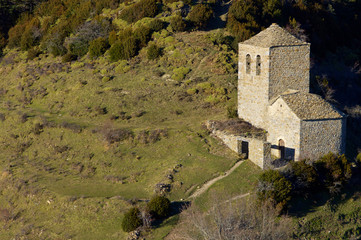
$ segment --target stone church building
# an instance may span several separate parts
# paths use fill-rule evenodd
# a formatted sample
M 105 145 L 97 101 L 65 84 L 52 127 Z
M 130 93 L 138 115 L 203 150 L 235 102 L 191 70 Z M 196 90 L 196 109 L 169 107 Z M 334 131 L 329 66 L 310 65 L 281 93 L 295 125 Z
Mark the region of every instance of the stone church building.
M 263 168 L 271 156 L 281 159 L 296 160 L 307 158 L 316 158 L 329 152 L 340 153 L 345 152 L 346 116 L 318 95 L 310 93 L 310 44 L 302 41 L 287 32 L 276 24 L 272 24 L 271 26 L 253 37 L 239 44 L 238 89 L 238 111 L 239 117 L 257 127 L 265 130 L 266 138 L 263 144 L 252 145 L 252 139 L 239 138 L 239 152 L 246 151 L 250 159 Z M 258 156 L 256 160 L 252 156 Z

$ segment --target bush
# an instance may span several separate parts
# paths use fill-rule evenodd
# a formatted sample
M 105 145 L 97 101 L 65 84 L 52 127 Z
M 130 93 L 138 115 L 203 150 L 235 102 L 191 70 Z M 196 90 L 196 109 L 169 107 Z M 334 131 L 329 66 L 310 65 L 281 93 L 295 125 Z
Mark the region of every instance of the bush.
M 262 201 L 270 200 L 274 202 L 281 211 L 290 200 L 291 196 L 292 184 L 282 175 L 281 175 L 279 171 L 275 170 L 267 170 L 260 176 L 258 184 L 257 195 L 258 199 Z
M 38 47 L 34 47 L 30 49 L 29 48 L 27 58 L 28 60 L 32 60 L 40 55 L 41 53 L 40 49 Z
M 228 11 L 227 26 L 228 30 L 236 37 L 235 42 L 243 41 L 249 38 L 259 31 L 260 27 L 257 20 L 258 20 L 259 16 L 262 11 L 253 0 L 247 0 L 243 1 L 234 1 Z
M 315 187 L 315 186 L 317 182 L 317 173 L 315 169 L 312 165 L 307 164 L 305 160 L 301 160 L 296 162 L 291 162 L 290 166 L 291 170 L 290 177 L 290 181 L 292 182 L 294 191 L 295 190 L 306 190 Z
M 89 54 L 91 58 L 96 58 L 104 54 L 109 47 L 109 45 L 106 39 L 101 37 L 90 42 L 89 47 Z
M 227 109 L 227 117 L 230 119 L 234 118 L 238 118 L 238 113 L 237 109 L 230 106 L 228 106 Z
M 69 52 L 67 54 L 63 55 L 62 60 L 62 62 L 71 62 L 77 60 L 77 56 Z
M 21 37 L 20 44 L 22 50 L 27 50 L 36 45 L 38 45 L 41 36 L 40 25 L 40 21 L 38 18 L 34 18 L 29 22 L 28 22 Z
M 147 52 L 147 56 L 149 60 L 153 60 L 157 58 L 161 55 L 161 50 L 156 44 L 152 43 L 148 48 Z
M 337 155 L 330 152 L 322 157 L 317 161 L 315 162 L 315 166 L 320 178 L 321 182 L 325 184 L 326 187 L 333 187 L 337 185 L 340 186 L 345 183 L 351 178 L 352 174 L 351 165 L 346 158 L 345 155 Z
M 21 47 L 20 46 L 21 38 L 23 33 L 24 33 L 25 28 L 25 24 L 17 24 L 9 30 L 8 35 L 9 35 L 8 40 L 8 44 L 9 48 Z
M 44 37 L 41 43 L 41 45 L 42 49 L 47 51 L 55 56 L 63 55 L 67 53 L 67 49 L 64 47 L 63 42 L 64 44 L 64 40 L 71 32 L 71 28 L 69 22 L 65 21 L 62 21 L 53 28 L 52 29 L 52 30 L 48 32 L 47 36 Z
M 163 196 L 157 196 L 153 198 L 148 202 L 147 207 L 148 210 L 154 217 L 159 218 L 164 218 L 168 216 L 170 212 L 170 200 L 167 198 Z
M 157 19 L 155 19 L 149 23 L 148 26 L 151 30 L 153 32 L 157 32 L 161 30 L 165 27 L 165 22 L 161 21 L 163 20 Z
M 108 41 L 110 45 L 112 45 L 116 42 L 118 38 L 115 30 L 114 30 L 110 32 L 108 37 Z
M 110 144 L 117 142 L 123 141 L 132 137 L 133 136 L 133 132 L 129 130 L 125 129 L 113 129 L 106 126 L 102 129 L 102 133 L 106 141 Z M 104 115 L 104 109 L 105 111 L 107 110 L 103 108 L 99 108 L 98 111 L 101 115 L 103 113 Z
M 206 26 L 213 15 L 213 11 L 211 7 L 207 5 L 203 4 L 196 4 L 189 13 L 188 16 L 188 18 L 196 27 L 203 28 Z
M 130 37 L 122 41 L 118 41 L 113 44 L 109 50 L 110 60 L 114 62 L 120 60 L 127 60 L 133 57 L 137 54 L 137 47 L 136 40 L 132 37 Z
M 186 28 L 186 22 L 183 20 L 182 16 L 178 15 L 177 15 L 172 18 L 171 17 L 170 24 L 170 25 L 173 31 L 176 32 L 181 32 L 185 30 Z
M 173 73 L 172 78 L 173 79 L 177 81 L 180 81 L 184 79 L 187 73 L 188 74 L 190 71 L 190 69 L 186 67 L 178 67 L 180 68 L 175 68 L 173 71 L 174 75 Z
M 140 212 L 138 208 L 132 208 L 127 212 L 126 212 L 122 221 L 121 226 L 124 232 L 129 232 L 133 231 L 142 225 L 142 220 L 140 216 Z
M 102 20 L 97 20 L 86 22 L 79 27 L 75 35 L 67 38 L 65 44 L 68 50 L 72 53 L 80 57 L 85 55 L 88 51 L 89 46 L 90 42 L 96 39 L 101 38 L 108 36 L 108 32 L 110 31 L 110 23 L 105 19 L 100 19 Z
M 140 48 L 142 48 L 146 46 L 148 42 L 151 38 L 151 36 L 152 32 L 150 28 L 145 26 L 141 26 L 143 27 L 138 27 L 138 28 L 134 30 L 133 35 L 135 39 L 136 39 L 138 43 Z
M 149 17 L 152 18 L 156 16 L 158 12 L 158 9 L 157 0 L 142 0 L 126 8 L 121 12 L 120 17 L 122 19 L 130 23 L 136 22 L 137 21 L 145 17 Z

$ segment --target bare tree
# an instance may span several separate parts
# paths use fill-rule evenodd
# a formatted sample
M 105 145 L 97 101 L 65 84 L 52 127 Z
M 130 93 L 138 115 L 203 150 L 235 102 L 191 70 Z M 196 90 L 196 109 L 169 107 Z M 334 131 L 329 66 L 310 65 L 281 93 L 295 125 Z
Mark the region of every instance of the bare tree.
M 275 239 L 289 239 L 292 228 L 292 222 L 290 218 L 283 216 L 279 216 L 277 210 L 270 204 L 258 205 L 253 197 L 245 198 L 236 201 L 218 202 L 207 212 L 203 212 L 195 206 L 192 206 L 188 209 L 182 212 L 181 216 L 180 223 L 170 235 L 165 239 L 170 240 L 180 239 L 189 240 L 199 239 L 210 240 L 235 240 L 243 239 L 247 240 L 264 239 L 270 240 Z

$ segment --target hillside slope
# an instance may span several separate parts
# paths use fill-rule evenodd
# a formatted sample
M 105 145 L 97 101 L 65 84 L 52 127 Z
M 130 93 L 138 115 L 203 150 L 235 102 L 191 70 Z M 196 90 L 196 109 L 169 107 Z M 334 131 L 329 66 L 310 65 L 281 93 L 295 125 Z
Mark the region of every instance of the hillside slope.
M 24 1 L 35 5 L 21 10 L 25 12 L 10 31 L 6 40 L 0 36 L 0 46 L 3 50 L 0 66 L 0 219 L 3 225 L 0 235 L 6 239 L 126 239 L 127 234 L 122 231 L 120 225 L 124 212 L 133 206 L 144 206 L 144 201 L 163 190 L 173 202 L 188 198 L 202 184 L 223 174 L 237 162 L 237 156 L 210 136 L 201 124 L 208 119 L 224 119 L 235 109 L 237 89 L 237 43 L 253 35 L 273 22 L 277 22 L 294 34 L 311 42 L 313 63 L 311 79 L 312 89 L 349 113 L 350 131 L 348 145 L 350 153 L 357 153 L 360 142 L 360 68 L 358 64 L 361 60 L 359 31 L 350 31 L 361 26 L 358 11 L 361 7 L 360 1 L 325 1 L 321 4 L 316 1 L 234 1 L 230 2 L 210 1 L 200 4 L 190 1 L 172 1 L 74 0 Z M 240 195 L 252 190 L 256 183 L 259 171 L 253 164 L 248 164 L 213 186 L 218 194 Z M 321 231 L 329 225 L 337 225 L 337 220 L 316 226 L 314 233 L 301 226 L 312 228 L 316 217 L 332 214 L 322 206 L 305 221 L 299 219 L 299 236 L 324 236 Z M 177 222 L 177 215 L 173 217 L 148 234 L 148 238 L 160 239 L 165 236 Z M 350 206 L 360 206 L 357 194 L 355 198 L 349 197 L 342 207 L 353 215 Z M 337 231 L 338 237 L 352 228 L 345 236 L 352 235 L 358 228 L 347 225 Z M 208 201 L 212 192 L 208 191 L 197 201 L 202 204 Z

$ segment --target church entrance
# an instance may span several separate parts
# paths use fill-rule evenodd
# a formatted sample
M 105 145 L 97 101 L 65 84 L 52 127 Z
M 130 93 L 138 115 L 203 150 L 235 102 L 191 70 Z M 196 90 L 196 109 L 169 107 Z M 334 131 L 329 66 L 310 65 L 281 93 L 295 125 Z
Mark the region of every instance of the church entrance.
M 249 143 L 246 141 L 241 141 L 241 153 L 244 159 L 248 159 L 249 151 Z
M 285 144 L 284 140 L 280 139 L 278 143 L 279 155 L 280 159 L 284 159 L 285 157 Z

